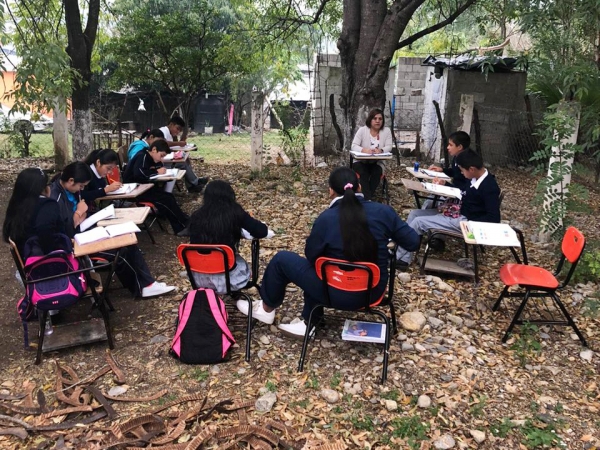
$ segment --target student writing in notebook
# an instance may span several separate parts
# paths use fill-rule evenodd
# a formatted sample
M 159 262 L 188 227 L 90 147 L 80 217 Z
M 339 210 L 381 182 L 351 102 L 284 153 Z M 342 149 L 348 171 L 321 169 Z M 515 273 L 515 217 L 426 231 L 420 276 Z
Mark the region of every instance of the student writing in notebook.
M 268 237 L 269 231 L 267 225 L 251 216 L 237 203 L 234 190 L 228 182 L 221 180 L 214 180 L 208 183 L 204 192 L 202 206 L 192 214 L 190 229 L 190 244 L 217 244 L 230 246 L 235 254 L 235 265 L 230 274 L 231 290 L 236 291 L 246 286 L 251 276 L 251 270 L 244 258 L 238 252 L 239 243 L 242 237 L 242 231 L 246 230 L 251 236 L 258 239 Z M 213 289 L 220 294 L 226 293 L 226 283 L 224 274 L 208 274 L 194 273 L 195 282 L 200 286 Z
M 73 238 L 80 224 L 87 216 L 87 206 L 80 193 L 92 179 L 93 173 L 89 166 L 83 162 L 75 162 L 66 166 L 61 173 L 54 180 L 50 186 L 49 197 L 57 201 L 62 230 L 68 237 Z M 168 286 L 164 283 L 157 282 L 152 275 L 140 250 L 137 245 L 130 245 L 120 250 L 116 266 L 116 273 L 123 286 L 129 290 L 134 296 L 149 297 L 160 295 L 176 290 L 174 286 Z M 115 257 L 117 250 L 110 250 L 93 255 L 112 261 Z
M 178 135 L 181 134 L 185 126 L 185 122 L 181 117 L 175 116 L 169 120 L 168 126 L 161 127 L 160 130 L 163 134 L 165 140 L 170 147 L 179 146 L 185 147 L 188 142 L 178 140 Z M 206 177 L 199 178 L 193 170 L 189 157 L 185 162 L 175 164 L 175 167 L 186 171 L 185 178 L 185 182 L 189 192 L 194 193 L 201 193 L 208 180 Z
M 280 251 L 275 255 L 266 268 L 260 289 L 261 300 L 254 301 L 252 305 L 252 317 L 270 325 L 275 319 L 275 310 L 283 303 L 288 283 L 294 283 L 304 291 L 304 307 L 302 311 L 302 319 L 289 324 L 280 324 L 278 328 L 286 335 L 302 339 L 306 331 L 306 325 L 311 309 L 320 304 L 323 297 L 323 285 L 315 270 L 315 262 L 321 256 L 358 262 L 369 262 L 377 264 L 380 269 L 380 280 L 372 293 L 374 299 L 380 298 L 387 286 L 389 257 L 387 245 L 391 239 L 408 249 L 417 250 L 419 243 L 419 236 L 400 219 L 390 206 L 366 200 L 361 193 L 357 175 L 351 168 L 341 167 L 334 170 L 329 176 L 329 193 L 330 205 L 315 221 L 305 246 L 305 257 L 289 251 Z M 333 305 L 342 304 L 349 310 L 360 308 L 364 303 L 364 294 L 360 295 L 332 290 L 331 299 Z M 238 301 L 237 307 L 243 314 L 248 314 L 248 301 Z M 322 315 L 322 311 L 316 310 L 317 316 Z
M 392 148 L 392 135 L 389 128 L 384 127 L 385 121 L 383 111 L 377 108 L 370 111 L 365 122 L 365 126 L 359 128 L 353 140 L 351 148 L 352 151 L 373 155 L 385 152 L 390 152 Z M 361 187 L 365 199 L 370 201 L 378 186 L 385 167 L 384 161 L 371 160 L 358 161 L 354 160 L 353 169 L 359 174 Z
M 420 235 L 426 234 L 429 229 L 438 229 L 452 231 L 460 231 L 460 222 L 466 220 L 499 223 L 501 218 L 500 213 L 500 189 L 495 178 L 484 166 L 482 158 L 472 150 L 468 149 L 460 153 L 456 158 L 456 162 L 465 178 L 469 180 L 469 184 L 463 194 L 459 211 L 453 212 L 440 213 L 435 209 L 425 209 L 411 210 L 406 223 Z M 412 250 L 399 247 L 396 255 L 398 260 L 397 267 L 401 270 L 406 270 L 412 260 Z
M 463 131 L 458 131 L 451 134 L 448 138 L 448 145 L 447 147 L 448 153 L 452 158 L 451 166 L 448 168 L 443 168 L 432 164 L 428 169 L 432 171 L 443 173 L 452 178 L 452 183 L 447 183 L 443 180 L 438 179 L 433 181 L 442 184 L 447 184 L 450 186 L 458 188 L 462 191 L 466 190 L 470 182 L 462 173 L 457 163 L 457 156 L 465 150 L 469 149 L 470 143 L 470 138 L 469 134 Z
M 138 152 L 128 164 L 123 176 L 124 182 L 129 183 L 147 183 L 152 182 L 151 177 L 158 174 L 163 174 L 167 171 L 163 166 L 161 159 L 172 151 L 164 140 L 160 139 L 156 139 L 148 148 Z M 164 191 L 162 187 L 155 185 L 149 190 L 143 193 L 135 199 L 139 202 L 147 202 L 151 203 L 158 209 L 159 213 L 167 217 L 175 234 L 185 236 L 189 236 L 189 216 L 184 212 L 181 209 L 172 193 Z
M 91 152 L 84 161 L 85 164 L 88 164 L 93 175 L 90 181 L 81 192 L 81 196 L 88 206 L 88 213 L 92 213 L 98 210 L 95 201 L 117 190 L 122 187 L 122 183 L 114 181 L 108 184 L 106 179 L 107 175 L 117 166 L 118 160 L 118 155 L 113 149 L 98 149 Z

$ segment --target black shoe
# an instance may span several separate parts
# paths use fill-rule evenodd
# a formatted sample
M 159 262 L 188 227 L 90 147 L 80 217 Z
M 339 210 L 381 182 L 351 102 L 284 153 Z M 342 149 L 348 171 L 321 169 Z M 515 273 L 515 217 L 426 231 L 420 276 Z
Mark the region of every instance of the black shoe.
M 405 262 L 406 261 L 397 260 L 396 263 L 396 270 L 403 272 L 405 272 L 409 270 L 409 263 Z
M 189 224 L 188 226 L 177 233 L 176 235 L 180 237 L 186 237 L 190 236 L 190 231 Z
M 443 252 L 445 248 L 445 241 L 439 238 L 432 238 L 428 243 L 429 247 L 433 250 L 439 252 Z
M 204 188 L 204 184 L 202 184 L 198 183 L 200 184 L 190 186 L 188 189 L 188 192 L 191 193 L 202 193 L 202 192 Z
M 209 179 L 209 177 L 200 177 L 202 178 L 198 178 L 198 180 L 197 184 L 200 185 L 206 185 L 208 183 Z

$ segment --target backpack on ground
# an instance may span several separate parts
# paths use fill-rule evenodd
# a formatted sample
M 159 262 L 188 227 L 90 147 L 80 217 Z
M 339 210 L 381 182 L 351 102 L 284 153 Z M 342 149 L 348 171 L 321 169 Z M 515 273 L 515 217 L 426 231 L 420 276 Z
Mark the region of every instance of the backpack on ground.
M 211 289 L 200 289 L 187 293 L 180 303 L 176 331 L 171 347 L 170 353 L 184 363 L 191 364 L 211 364 L 225 361 L 229 350 L 235 341 L 228 325 L 228 316 L 224 301 Z
M 63 309 L 77 302 L 88 287 L 83 273 L 69 274 L 67 273 L 79 270 L 79 262 L 74 256 L 71 241 L 66 235 L 58 234 L 51 237 L 54 241 L 52 248 L 57 249 L 45 254 L 37 236 L 32 237 L 25 243 L 23 255 L 24 263 L 23 269 L 25 276 L 25 296 L 17 303 L 17 309 L 20 317 L 23 322 L 35 319 L 37 309 L 46 311 Z M 65 276 L 49 279 L 45 278 L 53 277 L 61 274 Z

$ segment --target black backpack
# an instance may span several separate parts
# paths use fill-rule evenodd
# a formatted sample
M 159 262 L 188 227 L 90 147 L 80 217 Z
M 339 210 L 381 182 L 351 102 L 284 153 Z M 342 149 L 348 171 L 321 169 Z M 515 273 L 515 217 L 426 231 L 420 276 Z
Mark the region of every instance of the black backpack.
M 211 364 L 225 361 L 229 350 L 235 342 L 227 323 L 228 317 L 224 301 L 215 294 L 212 289 L 201 288 L 190 292 L 184 297 L 180 304 L 175 335 L 171 347 L 170 354 L 184 363 L 189 364 Z

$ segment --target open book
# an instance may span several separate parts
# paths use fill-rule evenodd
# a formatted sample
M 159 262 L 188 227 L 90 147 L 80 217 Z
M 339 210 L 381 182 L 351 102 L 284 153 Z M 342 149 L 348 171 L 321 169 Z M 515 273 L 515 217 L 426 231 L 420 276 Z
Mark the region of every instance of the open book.
M 385 336 L 386 326 L 384 323 L 374 322 L 352 321 L 354 320 L 347 319 L 345 322 L 342 333 L 342 340 L 364 342 L 381 343 L 385 343 Z
M 134 190 L 138 185 L 137 183 L 126 183 L 122 185 L 122 187 L 110 193 L 110 195 L 127 194 L 128 194 Z
M 188 151 L 196 149 L 196 145 L 194 144 L 188 144 L 185 146 L 175 146 L 171 147 L 171 150 L 175 151 L 180 150 L 186 150 Z
M 132 222 L 126 222 L 121 224 L 112 225 L 104 227 L 97 227 L 91 230 L 81 233 L 75 234 L 74 239 L 79 245 L 83 245 L 109 238 L 135 232 L 140 232 L 140 229 Z
M 175 159 L 181 159 L 185 156 L 184 155 L 182 151 L 174 151 L 176 152 L 172 152 L 166 155 L 161 159 L 164 161 L 171 161 Z
M 79 227 L 82 232 L 86 231 L 88 229 L 94 225 L 101 220 L 116 218 L 114 205 L 109 205 L 109 206 L 97 212 L 91 216 L 87 218 L 81 223 Z
M 178 174 L 178 170 L 177 168 L 173 168 L 171 169 L 166 169 L 166 172 L 163 174 L 157 174 L 150 177 L 151 180 L 158 179 L 166 177 L 176 177 Z
M 521 244 L 516 232 L 508 224 L 471 221 L 464 222 L 461 222 L 461 227 L 466 227 L 466 234 L 468 239 L 473 241 L 477 244 L 482 245 L 487 245 L 513 247 L 520 247 Z
M 387 157 L 392 156 L 392 153 L 390 152 L 377 153 L 372 155 L 371 154 L 355 151 L 351 151 L 350 153 L 352 154 L 354 158 L 368 158 Z
M 420 171 L 425 174 L 432 177 L 436 177 L 442 179 L 450 179 L 450 177 L 443 172 L 439 172 L 431 170 L 425 169 L 421 169 Z
M 441 195 L 449 197 L 461 199 L 462 195 L 460 189 L 437 184 L 424 182 L 423 185 L 427 190 L 435 193 Z

